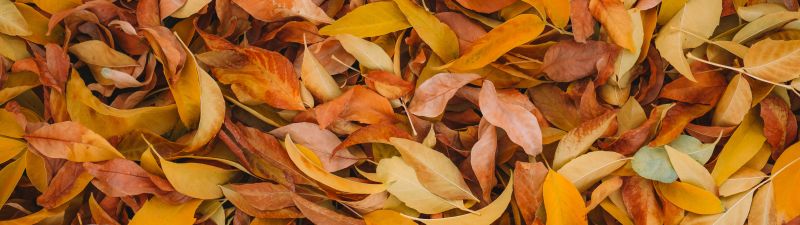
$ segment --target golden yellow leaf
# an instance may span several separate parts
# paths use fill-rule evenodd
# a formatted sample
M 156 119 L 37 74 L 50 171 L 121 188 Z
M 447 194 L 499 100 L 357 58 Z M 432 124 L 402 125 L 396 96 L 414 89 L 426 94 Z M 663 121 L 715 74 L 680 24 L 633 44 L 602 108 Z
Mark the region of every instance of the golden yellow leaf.
M 658 182 L 655 185 L 657 191 L 667 200 L 679 207 L 691 212 L 699 214 L 716 214 L 724 211 L 721 201 L 714 194 L 694 185 L 677 181 L 672 183 L 666 184 Z
M 330 173 L 303 154 L 291 139 L 291 135 L 287 135 L 284 141 L 284 145 L 290 158 L 298 168 L 311 178 L 322 184 L 342 192 L 358 194 L 372 194 L 381 192 L 387 189 L 384 184 L 373 184 L 363 183 L 343 178 Z
M 395 211 L 391 210 L 376 210 L 365 215 L 364 214 L 364 219 L 367 225 L 417 225 L 414 221 L 405 217 L 401 214 Z
M 0 171 L 0 178 L 3 182 L 0 185 L 0 206 L 3 206 L 16 188 L 18 182 L 22 176 L 25 169 L 26 164 L 25 155 L 23 154 L 19 158 L 12 162 L 5 165 Z
M 48 34 L 48 26 L 49 18 L 44 16 L 38 11 L 29 5 L 20 3 L 16 3 L 17 8 L 27 23 L 28 27 L 31 32 L 30 35 L 18 34 L 23 38 L 35 43 L 43 45 L 49 43 L 62 43 L 64 36 L 64 28 L 59 25 L 55 26 Z
M 182 225 L 193 225 L 196 220 L 194 217 L 195 212 L 203 200 L 194 199 L 182 204 L 176 205 L 170 204 L 157 197 L 153 197 L 144 203 L 139 211 L 136 212 L 128 225 L 146 225 L 159 224 Z
M 32 34 L 28 24 L 23 16 L 20 12 L 10 0 L 0 0 L 0 20 L 0 33 L 2 33 L 13 36 L 26 36 Z
M 690 32 L 703 38 L 709 38 L 719 24 L 719 20 L 722 10 L 722 0 L 688 0 L 682 9 L 666 24 L 661 29 L 655 39 L 655 43 L 656 47 L 664 58 L 681 74 L 691 80 L 695 80 L 684 53 L 684 49 L 697 47 L 705 42 L 685 33 Z
M 177 163 L 169 161 L 161 157 L 151 144 L 148 149 L 158 157 L 161 168 L 166 178 L 175 189 L 178 192 L 191 197 L 199 199 L 214 199 L 222 197 L 223 194 L 219 187 L 234 178 L 238 171 L 225 169 L 201 163 L 188 162 L 184 163 Z
M 510 19 L 499 26 L 493 29 L 479 39 L 472 43 L 471 47 L 460 57 L 448 65 L 448 69 L 453 71 L 460 72 L 475 70 L 485 66 L 501 57 L 504 54 L 514 48 L 531 41 L 537 38 L 544 29 L 544 22 L 537 16 L 530 14 L 521 14 Z
M 428 44 L 435 53 L 445 61 L 449 61 L 458 58 L 459 54 L 459 50 L 458 39 L 454 32 L 445 24 L 441 22 L 433 15 L 410 0 L 394 0 L 400 10 L 406 17 L 408 21 L 423 41 Z
M 88 128 L 104 137 L 108 137 L 122 135 L 138 129 L 150 131 L 154 133 L 161 134 L 166 132 L 172 129 L 178 120 L 178 116 L 175 105 L 162 106 L 156 107 L 144 107 L 126 110 L 117 109 L 100 102 L 85 85 L 83 79 L 73 70 L 71 77 L 67 83 L 66 107 L 72 120 L 80 123 Z M 113 127 L 108 125 L 113 123 Z
M 375 70 L 381 70 L 389 72 L 393 72 L 393 62 L 386 52 L 378 45 L 369 41 L 357 37 L 349 34 L 340 34 L 335 36 L 345 50 L 356 58 L 360 64 L 367 68 Z
M 717 161 L 711 174 L 714 178 L 716 184 L 720 185 L 734 173 L 747 163 L 759 150 L 766 140 L 763 134 L 762 122 L 756 117 L 755 112 L 751 112 L 747 114 L 742 122 L 725 145 L 718 156 Z
M 795 63 L 791 63 L 800 59 L 800 40 L 794 40 L 786 41 L 780 40 L 764 39 L 752 45 L 749 52 L 744 56 L 744 65 L 743 70 L 761 79 L 777 83 L 782 83 L 797 78 L 800 74 L 799 70 L 800 66 Z
M 570 1 L 556 0 L 542 0 L 547 15 L 556 27 L 562 28 L 566 27 L 566 26 L 569 21 L 571 8 Z
M 589 8 L 592 14 L 604 27 L 608 32 L 609 37 L 618 45 L 629 51 L 633 52 L 640 47 L 636 46 L 634 42 L 633 24 L 631 16 L 620 1 L 616 0 L 591 0 L 589 3 Z
M 664 146 L 669 157 L 670 162 L 682 182 L 694 185 L 702 188 L 711 193 L 716 193 L 716 186 L 713 178 L 703 165 L 693 159 L 691 156 L 668 145 Z
M 590 152 L 573 159 L 557 170 L 558 173 L 568 180 L 573 183 L 578 190 L 583 191 L 589 188 L 601 179 L 605 177 L 624 165 L 628 160 L 622 155 L 618 153 L 610 151 L 593 151 L 595 152 Z
M 546 225 L 574 225 L 587 224 L 587 210 L 585 204 L 581 195 L 572 183 L 564 177 L 551 169 L 546 176 L 543 186 L 544 204 L 547 216 L 548 214 Z
M 18 37 L 6 35 L 7 34 L 0 33 L 0 55 L 4 56 L 8 58 L 13 61 L 15 61 L 26 58 L 31 56 L 27 49 L 26 44 L 24 40 Z
M 510 203 L 513 196 L 513 188 L 514 182 L 512 178 L 510 178 L 505 189 L 495 200 L 485 207 L 478 210 L 473 213 L 457 216 L 438 219 L 427 219 L 411 218 L 415 220 L 422 222 L 427 225 L 437 225 L 472 224 L 490 224 L 497 220 L 503 214 Z
M 341 34 L 350 34 L 359 37 L 370 37 L 377 36 L 396 31 L 405 29 L 411 26 L 406 19 L 404 14 L 398 8 L 395 2 L 388 1 L 381 1 L 368 4 L 358 7 L 348 13 L 331 24 L 320 29 L 319 34 L 331 36 Z
M 795 143 L 784 151 L 775 163 L 772 169 L 772 183 L 774 190 L 775 201 L 774 204 L 780 221 L 784 222 L 792 219 L 800 215 L 800 192 L 797 191 L 797 184 L 800 180 L 800 156 L 800 144 Z

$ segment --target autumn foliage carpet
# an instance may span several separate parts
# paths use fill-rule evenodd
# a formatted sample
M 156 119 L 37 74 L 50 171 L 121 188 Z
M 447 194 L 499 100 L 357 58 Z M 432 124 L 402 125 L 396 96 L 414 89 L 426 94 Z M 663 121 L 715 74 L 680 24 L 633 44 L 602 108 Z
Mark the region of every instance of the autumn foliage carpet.
M 0 225 L 195 225 L 417 225 L 681 225 L 800 225 L 800 148 L 796 113 L 800 108 L 800 19 L 796 0 L 0 0 Z

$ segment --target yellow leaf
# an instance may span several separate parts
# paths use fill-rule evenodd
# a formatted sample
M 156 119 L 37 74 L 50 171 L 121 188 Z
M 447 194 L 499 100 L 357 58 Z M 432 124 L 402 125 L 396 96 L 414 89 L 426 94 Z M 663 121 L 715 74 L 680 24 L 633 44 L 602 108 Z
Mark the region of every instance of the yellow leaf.
M 126 158 L 104 138 L 78 123 L 70 121 L 67 121 L 42 127 L 27 135 L 25 137 L 29 144 L 35 148 L 43 155 L 52 158 L 60 158 L 75 162 L 94 162 L 103 161 L 115 158 Z
M 0 136 L 0 149 L 3 149 L 0 152 L 0 164 L 1 164 L 11 159 L 17 155 L 28 146 L 26 143 L 15 139 Z
M 360 38 L 378 36 L 392 32 L 405 29 L 411 26 L 408 22 L 403 14 L 398 8 L 395 2 L 387 1 L 380 1 L 360 6 L 351 11 L 331 24 L 320 29 L 319 32 L 322 35 L 334 36 L 340 34 L 350 34 Z
M 474 196 L 465 182 L 460 171 L 447 156 L 420 143 L 411 140 L 400 138 L 390 138 L 389 140 L 394 147 L 401 153 L 403 160 L 413 167 L 422 184 L 430 191 L 446 199 L 453 200 L 469 200 L 478 201 L 477 197 Z
M 28 35 L 20 34 L 21 37 L 35 43 L 43 45 L 49 43 L 63 43 L 64 33 L 64 28 L 59 25 L 55 26 L 48 36 L 48 26 L 49 18 L 44 16 L 32 7 L 21 3 L 16 3 L 16 7 L 24 18 L 28 25 L 28 29 L 32 32 Z
M 367 68 L 375 70 L 381 70 L 389 72 L 393 72 L 393 64 L 391 59 L 382 48 L 378 45 L 369 41 L 365 40 L 349 34 L 340 34 L 335 36 L 345 50 L 356 58 L 360 64 Z
M 443 225 L 466 224 L 491 224 L 501 216 L 509 205 L 513 196 L 513 179 L 510 178 L 505 189 L 495 200 L 485 207 L 473 213 L 457 216 L 438 219 L 427 219 L 411 218 L 415 220 L 422 222 L 427 225 Z M 583 202 L 579 203 L 583 205 Z
M 570 18 L 570 14 L 571 8 L 570 1 L 560 0 L 543 0 L 543 4 L 545 8 L 547 15 L 556 27 L 563 28 L 568 24 Z
M 26 165 L 25 155 L 24 154 L 13 162 L 8 164 L 0 170 L 0 178 L 3 182 L 0 185 L 0 206 L 4 205 L 15 189 L 19 180 L 22 176 Z
M 177 18 L 186 18 L 191 16 L 197 13 L 205 7 L 212 1 L 210 0 L 187 0 L 184 5 L 170 15 L 171 16 Z
M 30 53 L 28 52 L 26 44 L 24 40 L 18 37 L 11 36 L 1 33 L 0 34 L 0 55 L 8 58 L 13 61 L 15 61 L 26 58 L 31 57 Z
M 312 95 L 322 100 L 322 102 L 327 102 L 341 95 L 342 93 L 337 83 L 324 67 L 309 50 L 307 45 L 305 45 L 300 75 L 304 85 Z M 386 1 L 392 5 L 395 3 Z M 369 4 L 369 5 L 376 4 L 380 2 Z M 360 7 L 355 10 L 361 9 L 363 7 Z
M 160 164 L 166 178 L 175 189 L 178 192 L 194 198 L 203 199 L 214 199 L 222 197 L 224 195 L 217 185 L 224 184 L 231 180 L 238 172 L 235 170 L 228 170 L 202 163 L 176 163 L 168 161 L 158 156 Z M 155 152 L 151 145 L 150 150 Z
M 110 47 L 104 41 L 94 40 L 90 40 L 71 45 L 68 49 L 69 52 L 75 55 L 82 61 L 89 64 L 106 67 L 120 67 L 139 66 L 138 62 L 129 56 Z
M 225 102 L 221 90 L 216 82 L 206 71 L 199 67 L 193 54 L 183 42 L 181 42 L 183 49 L 188 55 L 185 65 L 181 71 L 181 77 L 173 87 L 173 96 L 180 95 L 189 95 L 186 100 L 192 102 L 186 105 L 178 104 L 178 111 L 184 124 L 194 125 L 195 121 L 199 120 L 197 126 L 197 130 L 186 144 L 184 151 L 196 151 L 216 137 L 224 121 L 225 113 Z M 175 97 L 177 103 L 178 97 Z M 185 89 L 188 93 L 183 92 Z
M 25 174 L 31 182 L 34 187 L 41 192 L 45 192 L 48 187 L 48 176 L 47 167 L 46 163 L 42 157 L 30 151 L 26 151 L 26 163 Z
M 778 219 L 776 214 L 775 203 L 775 199 L 774 192 L 773 183 L 765 183 L 759 190 L 755 192 L 755 196 L 753 198 L 749 214 L 747 220 L 749 221 L 749 225 L 768 225 L 779 224 Z
M 493 29 L 479 39 L 472 43 L 471 47 L 459 58 L 449 64 L 449 69 L 453 71 L 460 72 L 475 70 L 485 66 L 493 62 L 507 52 L 516 47 L 536 39 L 544 29 L 544 24 L 539 17 L 531 14 L 521 14 L 505 22 L 499 26 Z
M 797 78 L 800 74 L 800 65 L 793 63 L 800 59 L 800 40 L 792 40 L 788 41 L 767 39 L 754 43 L 749 51 L 744 57 L 744 65 L 743 69 L 749 73 L 761 79 L 777 83 L 782 83 Z
M 8 80 L 5 81 L 1 90 L 0 88 L 0 105 L 16 97 L 24 92 L 29 90 L 40 85 L 40 82 L 37 74 L 26 71 L 15 73 L 8 73 L 7 76 Z
M 557 169 L 560 168 L 568 162 L 578 156 L 586 152 L 597 139 L 603 134 L 604 134 L 616 117 L 616 113 L 606 113 L 606 114 L 582 123 L 580 126 L 569 131 L 560 141 L 555 152 L 553 163 L 553 167 Z
M 605 177 L 624 165 L 628 160 L 622 155 L 618 153 L 610 151 L 593 151 L 580 156 L 568 162 L 564 166 L 557 170 L 558 173 L 575 185 L 577 189 L 581 191 L 586 190 L 601 179 Z
M 446 62 L 454 59 L 459 56 L 459 40 L 453 31 L 445 24 L 441 22 L 432 14 L 410 0 L 394 0 L 400 10 L 406 17 L 408 21 L 423 41 L 429 45 L 433 51 Z
M 631 52 L 635 51 L 640 46 L 636 46 L 633 39 L 633 25 L 631 16 L 619 0 L 591 0 L 589 3 L 589 8 L 592 14 L 603 26 L 608 32 L 609 37 L 618 45 Z
M 97 202 L 94 196 L 94 194 L 90 194 L 90 199 L 89 197 L 88 202 L 90 213 L 94 221 L 95 222 L 99 224 L 118 225 L 120 224 L 113 218 L 111 218 Z
M 18 2 L 22 2 L 26 3 L 31 2 L 46 12 L 53 14 L 69 9 L 76 7 L 84 3 L 80 0 L 61 0 L 57 1 L 45 0 L 25 0 L 23 1 L 16 1 Z
M 619 208 L 609 200 L 605 200 L 600 203 L 601 208 L 607 212 L 619 222 L 623 225 L 634 225 L 633 221 L 628 217 L 627 213 Z
M 68 205 L 64 205 L 57 208 L 52 209 L 48 209 L 44 208 L 36 212 L 16 219 L 0 221 L 0 224 L 7 225 L 27 225 L 36 224 L 43 220 L 50 218 L 54 218 L 63 217 L 64 212 Z
M 290 158 L 298 168 L 311 178 L 320 183 L 339 191 L 357 194 L 372 194 L 384 191 L 387 188 L 382 184 L 373 184 L 363 183 L 340 177 L 330 173 L 307 157 L 302 154 L 290 137 L 292 135 L 287 135 L 284 141 L 284 145 Z
M 543 186 L 544 204 L 547 217 L 546 225 L 574 225 L 587 224 L 586 216 L 587 212 L 585 204 L 581 195 L 572 183 L 564 177 L 551 169 L 546 176 Z
M 656 190 L 667 200 L 679 207 L 691 212 L 699 214 L 716 214 L 724 211 L 721 201 L 714 194 L 696 186 L 686 183 L 677 181 L 672 183 L 667 184 L 659 182 L 655 183 Z
M 800 180 L 800 156 L 800 143 L 796 143 L 785 150 L 775 163 L 772 169 L 772 174 L 773 178 L 772 184 L 774 189 L 775 203 L 775 207 L 778 213 L 779 219 L 784 222 L 792 219 L 800 215 L 800 192 L 797 191 L 797 185 Z
M 8 111 L 4 110 L 0 110 L 0 137 L 4 136 L 12 138 L 21 138 L 25 133 L 25 131 L 19 124 L 16 120 L 16 115 Z
M 743 167 L 738 171 L 731 176 L 730 178 L 720 185 L 719 190 L 719 196 L 725 197 L 740 193 L 749 190 L 759 184 L 759 183 L 768 176 L 759 170 L 746 167 Z
M 32 33 L 25 19 L 19 10 L 15 6 L 11 1 L 7 0 L 0 0 L 0 32 L 8 35 L 17 36 L 24 36 L 31 35 Z
M 722 0 L 689 0 L 681 10 L 665 25 L 661 29 L 655 40 L 656 47 L 664 58 L 681 74 L 694 82 L 694 77 L 684 54 L 684 49 L 697 47 L 705 42 L 692 36 L 684 32 L 690 32 L 703 38 L 709 38 L 719 24 L 722 7 Z
M 104 137 L 108 137 L 122 135 L 138 129 L 150 131 L 154 133 L 161 134 L 165 133 L 173 128 L 178 118 L 176 106 L 172 105 L 155 107 L 144 107 L 126 110 L 117 109 L 104 104 L 97 99 L 85 85 L 80 76 L 73 70 L 71 77 L 67 83 L 66 107 L 72 120 L 83 125 Z M 108 125 L 113 123 L 113 127 Z
M 364 214 L 364 219 L 367 225 L 416 225 L 416 223 L 397 212 L 392 210 L 376 210 L 365 215 Z
M 661 6 L 659 7 L 658 18 L 657 22 L 662 25 L 670 21 L 675 15 L 677 13 L 681 10 L 688 0 L 661 0 Z
M 701 164 L 685 153 L 677 150 L 669 145 L 664 145 L 671 164 L 681 181 L 690 184 L 700 187 L 711 193 L 716 193 L 716 186 L 713 178 L 709 172 Z
M 718 102 L 712 119 L 712 125 L 719 126 L 734 126 L 739 124 L 750 109 L 752 98 L 752 93 L 750 87 L 749 82 L 743 78 L 741 74 L 736 74 L 730 81 L 724 93 Z
M 742 19 L 746 21 L 751 22 L 763 16 L 768 15 L 779 12 L 784 12 L 788 11 L 784 6 L 780 4 L 770 3 L 760 3 L 746 6 L 741 6 L 736 8 L 736 14 Z
M 742 122 L 734 132 L 729 140 L 725 145 L 718 156 L 717 161 L 711 174 L 714 178 L 716 184 L 720 185 L 734 173 L 747 163 L 759 150 L 766 140 L 764 135 L 761 121 L 756 116 L 757 112 L 752 111 L 747 114 Z
M 466 210 L 462 200 L 448 200 L 434 194 L 423 186 L 413 168 L 407 164 L 399 157 L 381 159 L 376 169 L 376 179 L 388 185 L 387 191 L 407 206 L 421 213 L 432 214 L 440 213 L 454 208 L 458 208 Z
M 765 33 L 773 30 L 780 27 L 789 22 L 800 18 L 800 13 L 792 11 L 793 12 L 779 12 L 768 14 L 757 19 L 747 24 L 739 30 L 733 37 L 731 41 L 739 43 L 744 43 L 749 41 L 755 38 L 760 36 Z
M 188 202 L 178 205 L 172 205 L 157 197 L 153 197 L 145 203 L 134 215 L 128 225 L 150 225 L 154 224 L 185 225 L 191 225 L 195 223 L 194 213 L 202 202 L 201 200 L 197 199 L 189 200 Z

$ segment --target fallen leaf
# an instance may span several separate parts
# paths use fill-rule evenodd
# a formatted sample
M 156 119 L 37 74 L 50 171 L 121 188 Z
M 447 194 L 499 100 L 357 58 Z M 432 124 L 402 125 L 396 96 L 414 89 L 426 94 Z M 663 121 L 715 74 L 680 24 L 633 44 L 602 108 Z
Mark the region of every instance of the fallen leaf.
M 551 169 L 545 178 L 543 186 L 544 204 L 547 214 L 552 216 L 547 218 L 547 224 L 559 225 L 564 224 L 587 224 L 587 210 L 580 194 L 576 188 L 564 177 Z
M 539 154 L 542 150 L 541 138 L 542 134 L 537 119 L 532 113 L 521 106 L 501 101 L 498 97 L 494 86 L 491 81 L 485 80 L 479 95 L 479 106 L 488 122 L 503 129 L 514 143 L 520 145 L 527 154 L 533 156 Z

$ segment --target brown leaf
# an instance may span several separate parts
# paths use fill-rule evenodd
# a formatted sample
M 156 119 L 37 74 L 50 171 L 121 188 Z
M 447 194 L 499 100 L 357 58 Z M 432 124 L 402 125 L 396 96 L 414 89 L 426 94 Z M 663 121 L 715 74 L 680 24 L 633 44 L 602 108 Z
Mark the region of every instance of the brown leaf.
M 462 49 L 461 54 L 465 53 L 473 43 L 487 33 L 481 25 L 475 22 L 465 15 L 453 12 L 441 12 L 434 15 L 441 21 L 441 22 L 449 26 L 455 33 L 459 40 L 459 49 Z M 506 1 L 508 0 L 501 0 Z
M 324 207 L 318 205 L 296 194 L 291 196 L 295 204 L 305 216 L 315 224 L 330 225 L 365 225 L 365 221 L 342 215 Z
M 760 114 L 764 122 L 764 135 L 772 148 L 772 158 L 777 159 L 786 147 L 793 143 L 797 135 L 797 120 L 794 114 L 784 100 L 774 95 L 769 95 L 760 102 L 761 107 Z
M 384 122 L 392 122 L 396 120 L 392 107 L 388 100 L 382 96 L 362 86 L 355 86 L 338 97 L 313 109 L 320 128 L 326 128 L 336 120 L 355 121 L 368 124 L 374 124 Z
M 610 63 L 613 68 L 614 60 L 603 59 L 608 55 L 617 55 L 617 46 L 606 42 L 594 41 L 588 41 L 584 44 L 569 40 L 560 42 L 550 47 L 546 52 L 541 70 L 547 74 L 550 79 L 557 82 L 571 82 L 588 76 L 597 71 L 602 71 Z
M 82 192 L 85 187 L 93 177 L 81 166 L 81 163 L 67 162 L 58 171 L 51 181 L 47 189 L 40 196 L 36 198 L 36 203 L 48 209 L 55 208 L 65 203 Z
M 495 178 L 495 164 L 497 148 L 497 136 L 496 127 L 492 125 L 486 120 L 482 120 L 478 129 L 478 141 L 472 146 L 469 158 L 472 169 L 482 190 L 482 197 L 484 201 L 490 201 L 491 199 L 490 195 L 493 187 L 497 184 L 497 180 Z
M 406 131 L 401 129 L 390 123 L 379 123 L 363 127 L 350 134 L 345 140 L 335 147 L 334 152 L 354 145 L 366 143 L 374 143 L 379 142 L 388 144 L 389 138 L 393 137 L 409 139 L 413 139 L 411 135 Z
M 694 62 L 691 66 L 696 81 L 692 81 L 683 76 L 665 85 L 661 91 L 659 97 L 687 103 L 715 105 L 725 90 L 728 83 L 719 71 L 707 65 Z
M 522 147 L 525 152 L 529 155 L 534 156 L 538 154 L 542 151 L 542 134 L 536 118 L 532 113 L 521 106 L 502 101 L 498 97 L 495 87 L 491 81 L 485 80 L 481 89 L 479 100 L 479 106 L 486 120 L 492 124 L 505 130 L 511 140 Z
M 595 21 L 591 14 L 589 10 L 589 0 L 571 0 L 570 2 L 571 8 L 570 6 L 571 11 L 570 15 L 572 23 L 572 28 L 573 36 L 575 41 L 581 43 L 586 43 L 588 37 L 589 37 L 594 33 Z
M 639 150 L 650 138 L 653 126 L 656 125 L 660 118 L 661 113 L 654 109 L 649 118 L 637 128 L 629 130 L 621 134 L 617 139 L 612 142 L 601 142 L 599 146 L 603 149 L 612 150 L 624 155 L 629 156 Z
M 390 72 L 382 71 L 374 70 L 376 71 L 371 71 L 366 75 L 365 82 L 367 86 L 374 90 L 383 96 L 389 99 L 396 99 L 407 95 L 414 87 L 414 83 L 404 80 L 400 77 Z
M 430 78 L 421 84 L 414 92 L 414 97 L 410 103 L 409 108 L 409 112 L 415 115 L 434 118 L 440 115 L 445 109 L 449 100 L 454 96 L 461 87 L 475 80 L 480 78 L 480 76 L 476 74 L 442 73 L 440 73 Z
M 340 151 L 336 152 L 334 149 L 342 143 L 335 134 L 328 130 L 322 129 L 317 125 L 312 123 L 293 123 L 270 131 L 270 133 L 282 139 L 289 135 L 291 135 L 296 143 L 307 147 L 317 155 L 320 159 L 324 168 L 330 172 L 337 171 L 350 166 L 357 161 L 355 156 L 347 151 Z
M 698 125 L 690 123 L 685 128 L 687 133 L 692 136 L 705 143 L 713 142 L 720 137 L 720 133 L 723 138 L 731 136 L 737 126 L 720 127 L 718 126 L 708 126 Z
M 543 84 L 529 89 L 529 94 L 534 103 L 548 121 L 557 127 L 563 130 L 572 130 L 580 124 L 581 120 L 579 113 L 578 108 L 572 100 L 566 93 L 556 86 L 551 84 Z
M 332 23 L 333 21 L 328 15 L 311 0 L 272 0 L 268 1 L 256 0 L 232 0 L 232 2 L 236 4 L 257 19 L 267 22 L 271 22 L 288 19 L 288 17 L 299 16 L 314 22 L 328 23 Z
M 667 144 L 679 136 L 687 125 L 693 120 L 701 116 L 710 111 L 712 107 L 707 105 L 695 104 L 678 103 L 666 112 L 666 116 L 662 119 L 661 126 L 655 139 L 650 142 L 648 146 L 661 146 Z
M 119 197 L 132 196 L 142 194 L 153 194 L 157 195 L 163 199 L 175 203 L 183 202 L 191 198 L 175 191 L 169 182 L 164 178 L 150 174 L 134 162 L 126 159 L 113 159 L 107 161 L 96 163 L 83 162 L 83 166 L 88 173 L 96 178 L 91 183 L 109 197 Z
M 225 144 L 236 146 L 236 143 L 241 145 L 243 149 L 247 154 L 246 160 L 253 164 L 255 169 L 254 173 L 264 175 L 271 175 L 275 177 L 264 177 L 264 178 L 277 180 L 286 179 L 292 180 L 296 183 L 308 183 L 304 176 L 291 160 L 280 142 L 273 136 L 257 129 L 245 126 L 241 124 L 234 124 L 230 121 L 226 121 L 225 126 L 233 138 L 237 142 L 232 143 L 222 139 Z M 272 174 L 264 174 L 264 172 L 275 171 L 279 171 L 280 176 Z
M 624 204 L 633 220 L 636 225 L 659 225 L 663 224 L 663 215 L 661 209 L 658 204 L 651 181 L 635 175 L 630 177 L 624 178 L 622 189 L 622 197 Z
M 277 210 L 292 206 L 294 206 L 292 198 L 292 191 L 283 186 L 265 182 L 260 183 L 244 184 L 233 184 L 225 185 L 224 187 L 239 194 L 243 198 L 238 198 L 236 202 L 232 202 L 238 206 L 243 204 L 247 204 L 252 208 L 264 211 Z
M 537 221 L 536 212 L 542 204 L 543 198 L 543 182 L 549 170 L 540 162 L 534 163 L 522 162 L 518 161 L 515 166 L 514 174 L 515 186 L 514 197 L 520 209 L 521 213 L 527 224 L 533 224 Z

